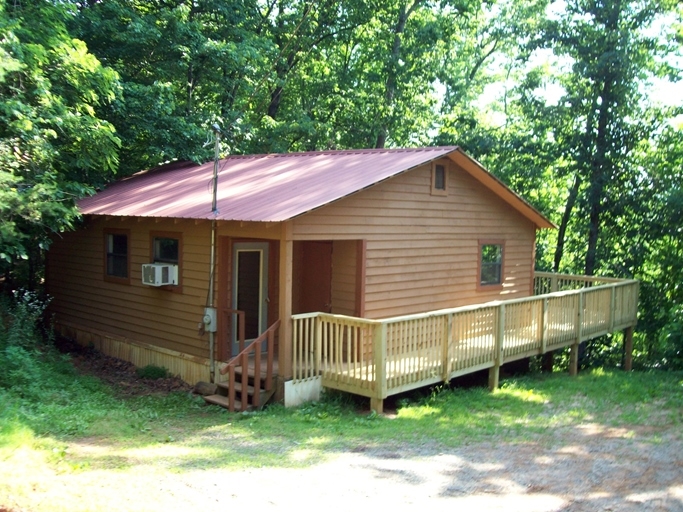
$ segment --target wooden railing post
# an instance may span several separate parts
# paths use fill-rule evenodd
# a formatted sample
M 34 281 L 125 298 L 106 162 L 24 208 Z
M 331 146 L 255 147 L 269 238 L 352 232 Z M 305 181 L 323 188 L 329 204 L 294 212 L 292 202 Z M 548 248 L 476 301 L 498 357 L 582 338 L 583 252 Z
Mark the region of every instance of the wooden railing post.
M 542 305 L 542 309 L 541 324 L 540 328 L 541 332 L 541 354 L 544 354 L 547 350 L 547 344 L 548 322 L 548 318 L 549 298 L 544 298 Z
M 322 348 L 322 343 L 323 325 L 319 316 L 314 319 L 315 333 L 315 358 L 314 367 L 312 375 L 316 377 L 321 374 Z
M 453 331 L 453 314 L 448 314 L 446 319 L 443 336 L 442 357 L 442 378 L 444 382 L 448 381 L 450 373 L 450 363 L 449 350 L 451 335 Z
M 245 351 L 243 351 L 240 357 L 240 365 L 242 370 L 241 375 L 241 410 L 246 412 L 248 405 L 248 381 L 249 377 L 248 366 L 248 353 Z M 260 378 L 260 375 L 253 378 Z
M 499 385 L 500 371 L 500 367 L 502 364 L 503 345 L 505 329 L 505 304 L 500 304 L 498 311 L 498 320 L 495 339 L 494 352 L 494 366 L 489 369 L 489 378 L 488 382 L 490 391 L 491 390 L 497 389 Z
M 578 310 L 576 315 L 575 336 L 574 342 L 571 346 L 570 353 L 570 359 L 569 372 L 571 376 L 576 376 L 578 373 L 578 366 L 579 344 L 581 343 L 583 319 L 584 293 L 581 290 L 578 296 Z
M 258 408 L 260 404 L 261 376 L 261 342 L 255 344 L 254 349 L 254 394 L 252 398 L 252 405 L 254 408 Z M 247 393 L 246 389 L 242 391 L 245 396 Z
M 375 371 L 375 393 L 371 400 L 371 409 L 378 414 L 383 413 L 383 401 L 387 394 L 387 377 L 386 373 L 387 345 L 386 335 L 387 333 L 387 327 L 384 322 L 380 322 L 375 325 L 373 336 L 373 352 Z
M 300 319 L 292 319 L 292 326 L 291 330 L 292 342 L 292 375 L 294 382 L 298 381 L 300 377 L 298 373 L 298 367 L 297 358 L 299 357 L 300 347 L 300 333 L 299 335 L 300 327 Z
M 551 285 L 550 289 L 551 293 L 559 291 L 558 290 L 558 279 L 557 275 L 555 275 L 550 278 Z
M 611 287 L 610 308 L 609 315 L 609 331 L 612 332 L 614 327 L 614 323 L 616 311 L 615 312 L 616 306 L 616 285 L 613 284 Z
M 238 324 L 239 350 L 241 353 L 244 349 L 245 341 L 245 325 L 246 321 L 245 316 L 245 311 L 238 311 Z

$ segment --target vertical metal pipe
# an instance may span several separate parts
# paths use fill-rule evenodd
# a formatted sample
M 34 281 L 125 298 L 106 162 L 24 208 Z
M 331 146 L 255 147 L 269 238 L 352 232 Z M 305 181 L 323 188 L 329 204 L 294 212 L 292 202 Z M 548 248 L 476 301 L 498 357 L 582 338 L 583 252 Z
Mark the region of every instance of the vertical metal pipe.
M 208 307 L 214 308 L 214 298 L 216 239 L 216 232 L 217 224 L 216 217 L 218 213 L 217 204 L 218 173 L 220 141 L 220 128 L 214 123 L 213 128 L 215 136 L 215 144 L 213 174 L 212 201 L 212 212 L 214 216 L 211 226 L 210 270 Z M 212 328 L 209 333 L 210 371 L 210 379 L 211 383 L 215 383 L 215 333 Z
M 210 263 L 209 301 L 210 302 L 209 306 L 213 308 L 214 306 L 214 288 L 215 276 L 214 278 L 216 246 L 215 248 L 216 234 L 216 226 L 217 222 L 213 218 L 211 228 L 211 240 Z M 215 333 L 212 328 L 209 333 L 210 370 L 210 382 L 215 383 Z

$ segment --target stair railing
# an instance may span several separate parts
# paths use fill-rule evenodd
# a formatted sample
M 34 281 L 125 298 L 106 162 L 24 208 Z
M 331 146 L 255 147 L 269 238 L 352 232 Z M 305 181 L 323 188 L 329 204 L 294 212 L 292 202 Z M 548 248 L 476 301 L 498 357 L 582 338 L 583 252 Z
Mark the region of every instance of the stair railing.
M 226 320 L 225 325 L 232 325 L 232 316 L 237 315 L 237 329 L 236 333 L 238 342 L 239 352 L 244 351 L 245 337 L 245 312 L 241 310 L 231 309 L 222 309 Z M 228 355 L 231 351 L 229 337 L 226 341 L 226 352 Z
M 234 412 L 235 408 L 235 395 L 236 369 L 241 367 L 241 385 L 242 389 L 241 396 L 241 411 L 246 410 L 248 405 L 248 378 L 249 358 L 253 353 L 254 367 L 254 393 L 252 399 L 252 404 L 254 408 L 260 407 L 260 393 L 262 389 L 261 376 L 261 344 L 267 340 L 266 353 L 266 377 L 263 386 L 263 391 L 271 391 L 273 387 L 273 376 L 274 344 L 275 334 L 280 325 L 280 319 L 273 324 L 232 359 L 219 371 L 222 376 L 228 373 L 228 399 L 229 411 Z

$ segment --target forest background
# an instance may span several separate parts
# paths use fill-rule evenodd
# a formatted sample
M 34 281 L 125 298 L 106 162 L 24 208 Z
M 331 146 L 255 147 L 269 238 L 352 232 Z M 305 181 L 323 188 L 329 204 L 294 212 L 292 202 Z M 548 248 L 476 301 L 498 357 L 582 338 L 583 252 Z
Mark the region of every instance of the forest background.
M 4 291 L 40 286 L 43 255 L 52 237 L 79 224 L 75 201 L 111 181 L 171 160 L 207 161 L 212 157 L 211 125 L 221 126 L 223 155 L 357 148 L 458 144 L 559 226 L 539 235 L 536 266 L 540 270 L 637 278 L 641 283 L 639 323 L 635 339 L 635 363 L 644 367 L 682 368 L 683 360 L 683 87 L 678 83 L 683 69 L 683 5 L 674 0 L 318 0 L 0 0 L 0 269 Z M 620 359 L 608 337 L 591 345 L 587 359 L 591 365 Z

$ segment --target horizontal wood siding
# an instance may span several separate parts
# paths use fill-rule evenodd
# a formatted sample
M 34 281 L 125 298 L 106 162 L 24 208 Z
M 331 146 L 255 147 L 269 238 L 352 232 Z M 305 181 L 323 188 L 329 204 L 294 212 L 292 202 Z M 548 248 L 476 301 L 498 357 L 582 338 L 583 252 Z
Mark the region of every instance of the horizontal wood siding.
M 86 228 L 66 235 L 55 241 L 48 252 L 48 291 L 55 298 L 49 307 L 59 322 L 78 324 L 81 329 L 91 328 L 122 339 L 128 339 L 197 357 L 208 357 L 208 335 L 198 336 L 198 324 L 201 320 L 208 290 L 210 223 L 196 224 L 190 221 L 181 222 L 165 221 L 161 222 L 96 218 L 89 221 Z M 177 233 L 182 239 L 182 250 L 180 270 L 180 287 L 174 291 L 172 287 L 158 288 L 142 285 L 141 280 L 141 265 L 151 261 L 151 232 Z M 104 230 L 111 228 L 130 230 L 130 285 L 104 281 Z
M 431 166 L 426 165 L 293 220 L 293 239 L 366 240 L 365 318 L 380 318 L 531 295 L 535 236 L 535 226 L 453 163 L 444 161 L 448 168 L 448 196 L 431 196 Z M 502 286 L 478 287 L 479 240 L 496 240 L 504 243 L 504 281 Z

